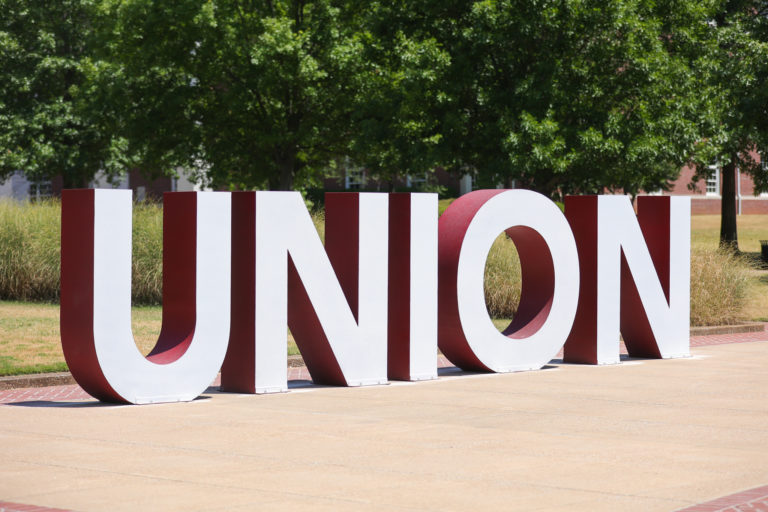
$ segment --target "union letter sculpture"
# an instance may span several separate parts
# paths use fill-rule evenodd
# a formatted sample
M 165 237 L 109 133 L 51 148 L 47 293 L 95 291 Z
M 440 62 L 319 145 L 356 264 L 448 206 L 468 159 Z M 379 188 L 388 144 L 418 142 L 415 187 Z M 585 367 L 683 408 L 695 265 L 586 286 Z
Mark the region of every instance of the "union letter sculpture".
M 164 196 L 163 323 L 158 343 L 146 358 L 136 348 L 131 331 L 131 191 L 119 190 L 73 190 L 62 193 L 61 328 L 63 353 L 75 379 L 89 393 L 102 401 L 142 403 L 194 400 L 222 369 L 222 390 L 247 393 L 286 392 L 287 330 L 289 326 L 314 382 L 348 386 L 379 384 L 391 380 L 420 380 L 437 378 L 437 345 L 451 362 L 464 370 L 504 372 L 540 369 L 565 345 L 565 361 L 599 364 L 619 362 L 619 334 L 623 334 L 630 355 L 663 358 L 689 356 L 690 202 L 687 198 L 642 197 L 637 218 L 628 199 L 622 196 L 566 197 L 564 213 L 544 196 L 528 190 L 481 190 L 460 197 L 437 220 L 437 197 L 433 194 L 328 193 L 324 247 L 299 192 L 168 193 Z M 488 251 L 502 231 L 513 240 L 520 258 L 522 286 L 519 309 L 503 334 L 496 329 L 487 313 L 484 295 L 484 272 Z
M 132 191 L 128 190 L 88 190 L 64 190 L 62 198 L 61 283 L 61 337 L 65 358 L 75 380 L 90 394 L 100 400 L 112 402 L 145 403 L 194 400 L 213 381 L 225 356 L 229 331 L 230 279 L 230 194 L 226 192 L 190 192 L 166 194 L 164 202 L 163 269 L 163 325 L 157 345 L 146 358 L 137 350 L 131 330 Z
M 627 196 L 572 196 L 565 199 L 565 212 L 578 244 L 581 278 L 579 307 L 572 331 L 564 347 L 564 360 L 571 362 L 598 364 L 614 364 L 619 362 L 619 332 L 623 335 L 629 355 L 648 358 L 672 358 L 689 356 L 690 279 L 690 197 L 638 197 L 638 217 L 634 212 Z
M 541 194 L 526 190 L 481 190 L 459 197 L 445 212 L 439 222 L 439 346 L 447 358 L 457 366 L 466 370 L 504 372 L 539 369 L 554 357 L 568 336 L 576 310 L 579 286 L 578 256 L 573 236 L 565 218 L 557 206 Z M 498 234 L 505 231 L 514 242 L 520 258 L 522 281 L 521 298 L 517 314 L 504 333 L 498 332 L 487 313 L 484 295 L 484 272 L 487 255 Z

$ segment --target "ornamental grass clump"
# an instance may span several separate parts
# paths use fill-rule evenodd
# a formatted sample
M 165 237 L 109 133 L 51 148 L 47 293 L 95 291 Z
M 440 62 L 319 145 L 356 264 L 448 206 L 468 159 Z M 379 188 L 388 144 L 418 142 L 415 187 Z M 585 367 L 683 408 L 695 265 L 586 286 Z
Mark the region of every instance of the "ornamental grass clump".
M 133 222 L 132 235 L 133 239 L 132 258 L 132 299 L 134 304 L 151 305 L 162 304 L 162 246 L 163 224 L 162 205 L 152 202 L 134 203 L 133 212 Z
M 719 325 L 734 324 L 745 320 L 743 312 L 746 304 L 750 279 L 748 265 L 739 257 L 730 252 L 713 249 L 694 248 L 691 255 L 691 308 L 690 321 L 692 326 Z
M 502 233 L 495 241 L 488 255 L 485 270 L 484 286 L 486 306 L 491 318 L 512 318 L 516 312 L 519 304 L 521 291 L 521 271 L 518 253 L 512 240 Z
M 9 199 L 0 201 L 0 300 L 46 301 L 57 301 L 59 296 L 60 238 L 60 202 L 54 201 L 20 202 Z
M 712 249 L 694 248 L 691 257 L 691 313 L 690 320 L 692 326 L 735 324 L 745 320 L 745 309 L 748 299 L 750 280 L 750 267 L 740 257 L 728 252 Z M 513 318 L 519 305 L 521 289 L 521 274 L 519 258 L 513 242 L 502 233 L 495 242 L 488 256 L 485 272 L 485 297 L 487 309 L 492 318 Z
M 32 201 L 0 200 L 0 300 L 44 302 L 58 302 L 60 285 L 60 248 L 61 202 L 57 200 Z M 133 302 L 137 304 L 160 304 L 162 296 L 162 207 L 156 204 L 143 203 L 133 205 L 133 247 L 132 286 Z
M 30 202 L 20 202 L 13 200 L 0 200 L 0 300 L 58 302 L 59 296 L 61 203 L 57 200 Z M 750 291 L 750 267 L 738 256 L 725 252 L 697 247 L 693 250 L 691 260 L 691 326 L 732 324 L 743 321 Z M 133 220 L 132 296 L 134 304 L 160 304 L 162 299 L 162 206 L 155 203 L 139 203 L 134 205 Z M 514 244 L 503 232 L 493 244 L 486 262 L 484 287 L 486 304 L 492 318 L 513 318 L 517 310 L 521 291 L 521 274 L 519 258 Z M 324 234 L 324 220 L 322 212 L 313 212 L 313 221 L 322 239 Z

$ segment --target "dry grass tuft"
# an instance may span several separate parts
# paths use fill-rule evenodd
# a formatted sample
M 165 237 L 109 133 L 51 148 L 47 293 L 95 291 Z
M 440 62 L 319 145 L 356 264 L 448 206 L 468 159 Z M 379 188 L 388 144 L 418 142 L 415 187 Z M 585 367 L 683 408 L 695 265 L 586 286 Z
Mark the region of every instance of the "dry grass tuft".
M 153 305 L 159 305 L 162 301 L 162 206 L 156 203 L 136 203 L 133 209 L 133 223 L 132 234 L 133 242 L 132 269 L 132 299 L 134 304 Z
M 768 315 L 768 308 L 762 308 L 768 300 L 755 302 L 755 297 L 766 296 L 765 290 L 768 277 L 763 277 L 761 283 L 757 283 L 755 272 L 744 258 L 697 245 L 693 249 L 691 257 L 691 325 L 725 325 L 738 323 L 750 319 Z M 521 288 L 521 274 L 519 259 L 513 242 L 502 234 L 495 242 L 488 256 L 485 273 L 485 295 L 488 312 L 492 318 L 513 318 L 519 304 Z
M 57 200 L 37 202 L 21 202 L 13 200 L 0 200 L 0 300 L 36 301 L 41 302 L 58 302 L 60 282 L 60 243 L 61 203 Z M 162 207 L 156 204 L 135 204 L 133 214 L 133 301 L 138 304 L 159 304 L 162 296 Z
M 34 203 L 9 200 L 1 200 L 0 205 L 0 299 L 7 299 L 29 301 L 57 301 L 59 294 L 60 241 L 60 203 L 56 201 L 46 201 Z
M 698 247 L 693 249 L 691 257 L 691 326 L 734 324 L 746 320 L 744 309 L 747 302 L 750 283 L 750 267 L 740 258 L 730 253 L 714 249 L 706 249 Z
M 521 291 L 521 270 L 519 258 L 514 243 L 505 234 L 501 234 L 495 241 L 488 255 L 486 263 L 484 285 L 486 306 L 491 318 L 513 318 L 519 305 Z

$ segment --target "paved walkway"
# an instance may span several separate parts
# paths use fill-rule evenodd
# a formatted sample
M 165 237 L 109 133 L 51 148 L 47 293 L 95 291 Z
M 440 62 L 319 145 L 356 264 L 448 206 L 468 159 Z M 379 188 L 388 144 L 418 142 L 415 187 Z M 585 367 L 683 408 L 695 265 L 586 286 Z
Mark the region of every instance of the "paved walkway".
M 0 391 L 0 433 L 0 500 L 0 512 L 71 510 L 290 510 L 303 506 L 318 510 L 603 510 L 768 511 L 768 332 L 693 337 L 691 341 L 695 358 L 663 361 L 629 360 L 617 366 L 593 367 L 554 362 L 548 370 L 502 375 L 464 374 L 441 360 L 441 378 L 432 382 L 347 389 L 312 386 L 305 368 L 289 368 L 292 393 L 263 396 L 218 393 L 214 387 L 195 403 L 146 406 L 107 406 L 90 399 L 77 385 Z
M 77 385 L 61 385 L 44 387 L 22 388 L 6 390 L 0 390 L 0 404 L 19 403 L 17 402 L 91 400 L 90 396 Z M 691 347 L 760 341 L 768 340 L 768 331 L 724 334 L 701 336 L 692 336 L 690 342 Z M 288 380 L 292 382 L 294 387 L 311 383 L 311 376 L 305 367 L 287 367 Z M 450 368 L 454 366 L 441 354 L 438 358 L 438 368 Z M 220 376 L 211 385 L 215 387 L 220 386 Z M 621 354 L 626 355 L 627 351 L 622 342 L 621 349 Z M 562 357 L 562 350 L 557 355 L 558 359 Z

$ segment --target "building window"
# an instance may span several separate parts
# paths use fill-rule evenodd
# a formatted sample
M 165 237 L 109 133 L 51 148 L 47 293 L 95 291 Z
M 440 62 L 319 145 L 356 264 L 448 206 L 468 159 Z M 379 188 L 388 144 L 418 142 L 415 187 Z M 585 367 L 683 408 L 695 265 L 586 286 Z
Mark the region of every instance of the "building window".
M 427 172 L 417 175 L 410 175 L 410 174 L 406 176 L 406 186 L 409 188 L 417 188 L 421 187 L 427 183 Z
M 471 174 L 465 174 L 460 178 L 459 187 L 459 195 L 463 195 L 472 192 L 473 188 L 473 179 Z
M 30 200 L 39 200 L 48 198 L 52 197 L 52 183 L 49 181 L 30 182 L 29 192 Z
M 706 195 L 716 196 L 720 196 L 720 171 L 719 167 L 715 165 L 708 166 L 710 172 L 707 178 L 706 183 Z
M 361 168 L 351 167 L 347 167 L 345 174 L 345 189 L 350 190 L 360 190 L 364 188 L 365 184 L 365 171 Z

